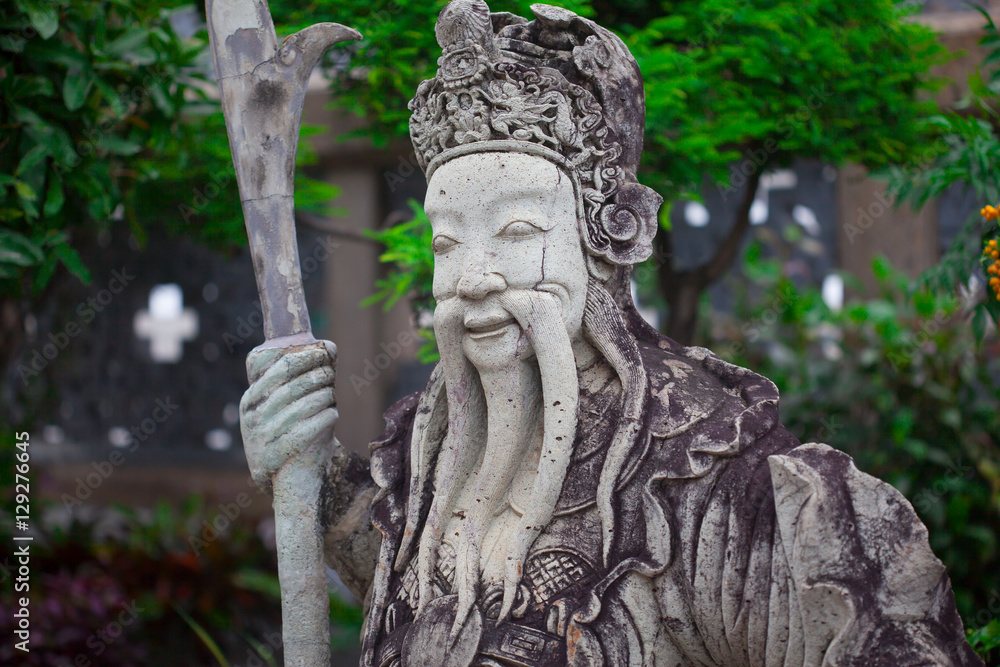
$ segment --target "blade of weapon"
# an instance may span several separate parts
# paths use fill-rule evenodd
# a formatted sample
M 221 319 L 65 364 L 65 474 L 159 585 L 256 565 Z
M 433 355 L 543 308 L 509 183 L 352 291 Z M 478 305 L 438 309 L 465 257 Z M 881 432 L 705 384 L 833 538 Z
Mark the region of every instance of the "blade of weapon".
M 362 37 L 357 31 L 335 23 L 319 23 L 294 34 L 279 46 L 266 0 L 208 0 L 207 9 L 210 39 L 263 313 L 265 343 L 258 347 L 297 349 L 324 347 L 313 338 L 303 290 L 295 230 L 293 205 L 295 160 L 303 104 L 310 73 L 326 49 L 338 42 Z M 328 589 L 323 558 L 323 531 L 319 506 L 323 472 L 300 457 L 289 461 L 276 475 L 273 484 L 279 580 L 281 586 L 283 651 L 286 667 L 317 667 L 330 665 Z
M 295 161 L 303 103 L 310 73 L 326 49 L 338 42 L 362 38 L 356 30 L 334 23 L 319 23 L 288 37 L 279 48 L 274 26 L 265 0 L 208 0 L 210 38 L 249 239 L 262 305 L 266 341 L 292 336 L 306 337 L 311 330 L 303 290 L 295 233 L 293 196 Z

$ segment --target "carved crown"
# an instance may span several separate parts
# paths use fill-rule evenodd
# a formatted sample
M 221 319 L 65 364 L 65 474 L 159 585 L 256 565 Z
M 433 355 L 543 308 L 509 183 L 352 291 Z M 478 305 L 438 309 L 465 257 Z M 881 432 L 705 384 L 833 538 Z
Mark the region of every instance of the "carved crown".
M 418 160 L 429 180 L 439 165 L 457 156 L 488 151 L 518 151 L 536 155 L 557 163 L 575 179 L 586 225 L 582 238 L 586 251 L 615 265 L 632 265 L 650 256 L 661 197 L 635 180 L 641 154 L 645 115 L 643 86 L 638 66 L 625 45 L 613 33 L 569 11 L 546 5 L 532 5 L 536 20 L 530 21 L 508 13 L 491 13 L 484 0 L 454 0 L 441 11 L 435 33 L 443 51 L 435 78 L 422 82 L 411 104 L 410 134 Z

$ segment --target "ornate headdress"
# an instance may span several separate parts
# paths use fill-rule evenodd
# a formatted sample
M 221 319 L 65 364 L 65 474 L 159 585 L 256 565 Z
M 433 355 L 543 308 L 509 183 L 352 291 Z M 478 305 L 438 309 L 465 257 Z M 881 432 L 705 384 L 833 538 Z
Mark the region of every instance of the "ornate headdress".
M 535 22 L 507 13 L 491 13 L 484 0 L 453 0 L 441 11 L 436 28 L 437 39 L 443 50 L 436 78 L 422 82 L 411 104 L 410 132 L 418 161 L 429 180 L 439 165 L 461 155 L 490 151 L 514 151 L 536 155 L 552 161 L 570 174 L 577 187 L 586 224 L 582 239 L 587 252 L 614 265 L 633 265 L 650 256 L 661 197 L 635 180 L 641 154 L 645 115 L 643 86 L 638 66 L 625 45 L 613 33 L 569 11 L 542 4 L 532 5 Z

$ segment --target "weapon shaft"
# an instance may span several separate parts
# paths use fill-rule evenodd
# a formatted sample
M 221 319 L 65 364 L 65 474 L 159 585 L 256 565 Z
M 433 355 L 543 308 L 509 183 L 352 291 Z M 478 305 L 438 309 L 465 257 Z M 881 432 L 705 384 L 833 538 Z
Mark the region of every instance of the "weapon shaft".
M 362 38 L 357 31 L 335 23 L 315 24 L 291 36 L 279 47 L 266 0 L 208 0 L 207 9 L 210 39 L 263 314 L 265 343 L 259 347 L 297 349 L 323 345 L 313 338 L 303 289 L 294 222 L 294 171 L 301 116 L 309 75 L 325 50 L 340 41 Z M 282 609 L 285 667 L 324 667 L 330 664 L 329 633 L 329 598 L 323 558 L 323 530 L 319 509 L 321 472 L 294 458 L 275 475 L 273 489 Z

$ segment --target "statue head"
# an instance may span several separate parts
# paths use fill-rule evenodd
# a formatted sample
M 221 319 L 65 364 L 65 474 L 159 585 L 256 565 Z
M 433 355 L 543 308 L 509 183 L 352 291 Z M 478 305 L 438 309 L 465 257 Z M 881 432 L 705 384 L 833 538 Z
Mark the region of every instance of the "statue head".
M 620 420 L 610 442 L 597 493 L 598 512 L 609 528 L 602 539 L 606 559 L 614 539 L 612 497 L 624 465 L 640 438 L 639 424 L 648 391 L 636 339 L 657 335 L 642 326 L 629 296 L 631 266 L 650 257 L 661 197 L 636 181 L 644 127 L 644 94 L 638 66 L 623 43 L 612 33 L 564 9 L 534 4 L 535 21 L 491 12 L 483 0 L 453 0 L 440 14 L 435 33 L 443 50 L 436 77 L 421 84 L 411 104 L 411 136 L 418 160 L 429 181 L 425 207 L 433 228 L 435 324 L 441 360 L 414 426 L 411 453 L 411 508 L 397 567 L 405 565 L 418 532 L 418 519 L 431 478 L 435 489 L 418 550 L 422 581 L 429 582 L 438 544 L 465 484 L 474 484 L 472 504 L 459 540 L 456 573 L 461 617 L 472 605 L 479 585 L 480 545 L 526 455 L 527 441 L 542 431 L 539 462 L 528 507 L 506 550 L 502 616 L 512 610 L 526 553 L 553 515 L 577 439 L 581 368 L 601 357 L 620 379 Z M 507 401 L 524 406 L 538 430 L 519 430 Z M 426 589 L 421 595 L 421 606 L 429 601 Z
M 571 180 L 577 199 L 581 243 L 592 275 L 602 282 L 607 282 L 618 267 L 628 267 L 650 256 L 661 197 L 635 180 L 642 150 L 645 115 L 644 94 L 640 70 L 624 43 L 611 32 L 564 9 L 545 5 L 531 6 L 536 18 L 532 23 L 511 14 L 491 14 L 484 0 L 454 0 L 441 11 L 435 32 L 443 52 L 436 77 L 421 84 L 411 104 L 410 131 L 417 158 L 430 184 L 439 168 L 458 157 L 492 153 L 519 153 L 552 163 Z

